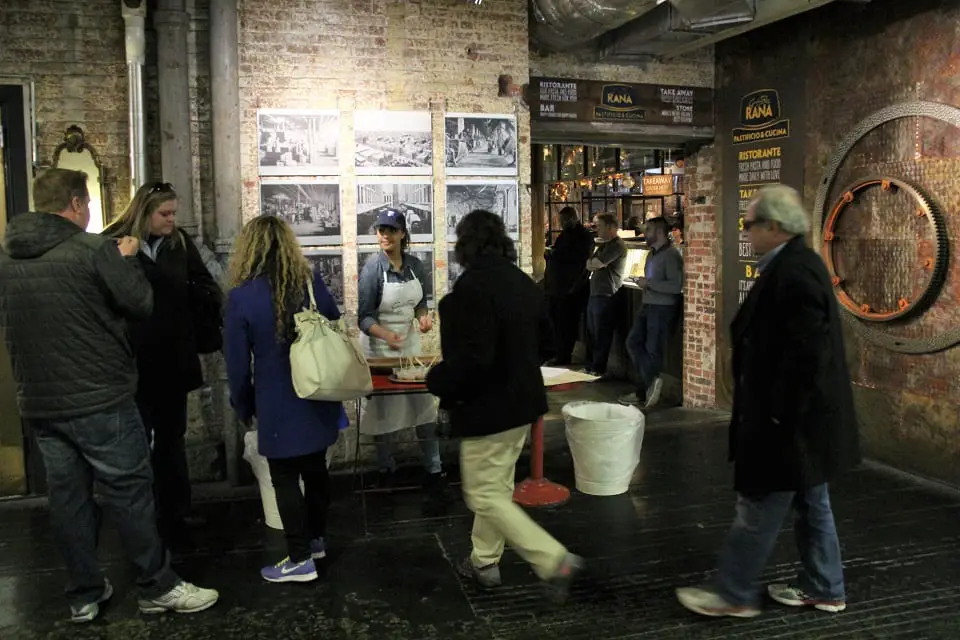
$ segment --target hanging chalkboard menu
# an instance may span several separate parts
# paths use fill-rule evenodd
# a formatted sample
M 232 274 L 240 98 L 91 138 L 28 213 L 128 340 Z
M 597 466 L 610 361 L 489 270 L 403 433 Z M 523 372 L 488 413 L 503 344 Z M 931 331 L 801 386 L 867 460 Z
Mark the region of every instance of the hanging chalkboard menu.
M 577 121 L 581 122 L 616 121 L 643 124 L 710 127 L 714 124 L 713 90 L 709 88 L 646 84 L 634 84 L 555 78 L 532 77 L 527 89 L 527 98 L 532 119 L 543 121 Z

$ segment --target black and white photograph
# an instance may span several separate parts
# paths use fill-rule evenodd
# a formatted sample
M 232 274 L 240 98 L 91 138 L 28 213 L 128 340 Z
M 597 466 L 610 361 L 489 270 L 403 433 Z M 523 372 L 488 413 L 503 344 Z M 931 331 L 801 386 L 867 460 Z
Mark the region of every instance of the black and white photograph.
M 357 242 L 361 244 L 378 244 L 376 225 L 377 218 L 380 212 L 392 208 L 403 214 L 406 222 L 409 243 L 425 243 L 433 241 L 433 186 L 430 180 L 399 182 L 359 178 L 357 188 Z
M 286 181 L 275 181 L 261 182 L 261 214 L 279 217 L 289 224 L 303 246 L 342 244 L 342 238 L 339 186 L 335 180 L 300 180 Z
M 321 275 L 328 289 L 342 312 L 344 311 L 345 305 L 343 265 L 343 258 L 341 249 L 312 249 L 304 251 L 304 255 L 312 265 L 315 271 Z
M 518 175 L 518 151 L 516 118 L 511 115 L 497 115 L 452 113 L 445 115 L 445 144 L 446 154 L 445 163 L 447 175 L 461 176 L 472 175 Z
M 318 175 L 335 175 L 339 174 L 338 146 L 340 131 L 338 111 L 270 109 L 257 111 L 258 131 L 259 174 L 263 176 Z
M 519 217 L 518 186 L 515 180 L 504 180 L 465 181 L 447 180 L 446 207 L 447 240 L 456 241 L 456 226 L 462 218 L 472 211 L 478 209 L 487 210 L 501 217 L 504 221 L 508 235 L 515 240 L 519 238 Z
M 435 269 L 434 264 L 433 249 L 428 247 L 408 247 L 409 253 L 418 258 L 423 264 L 426 275 L 426 282 L 420 282 L 425 291 L 429 308 L 435 308 L 434 283 L 434 273 Z M 370 260 L 376 257 L 380 252 L 379 248 L 367 246 L 363 247 L 358 247 L 358 273 L 361 273 L 365 264 Z
M 433 162 L 431 112 L 387 111 L 357 111 L 355 115 L 355 166 L 357 175 L 431 175 Z

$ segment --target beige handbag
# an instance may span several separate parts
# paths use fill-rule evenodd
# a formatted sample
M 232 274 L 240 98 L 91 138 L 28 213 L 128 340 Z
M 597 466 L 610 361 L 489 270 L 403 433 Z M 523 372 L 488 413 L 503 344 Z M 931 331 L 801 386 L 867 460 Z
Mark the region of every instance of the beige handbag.
M 318 312 L 312 284 L 308 280 L 309 307 L 294 315 L 296 337 L 290 348 L 290 361 L 294 390 L 300 398 L 321 401 L 348 401 L 369 395 L 373 388 L 370 369 L 358 342 L 347 333 L 342 320 L 330 321 Z

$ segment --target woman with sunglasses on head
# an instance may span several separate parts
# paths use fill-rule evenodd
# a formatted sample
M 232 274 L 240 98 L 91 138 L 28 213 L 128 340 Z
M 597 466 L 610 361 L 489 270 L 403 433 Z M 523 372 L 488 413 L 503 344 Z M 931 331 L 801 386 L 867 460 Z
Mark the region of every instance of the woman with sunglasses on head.
M 206 267 L 197 247 L 184 231 L 177 228 L 175 220 L 178 204 L 177 194 L 169 183 L 149 183 L 140 187 L 126 210 L 104 230 L 103 234 L 116 238 L 131 236 L 140 240 L 138 258 L 154 294 L 154 311 L 148 320 L 130 324 L 131 339 L 138 365 L 137 405 L 153 446 L 152 454 L 159 528 L 167 540 L 180 539 L 197 520 L 191 516 L 191 490 L 185 447 L 188 393 L 204 385 L 198 353 L 218 350 L 222 290 Z M 215 345 L 197 345 L 211 340 L 205 333 L 214 333 Z M 198 332 L 198 326 L 209 330 Z
M 275 217 L 262 216 L 246 224 L 236 242 L 230 268 L 231 285 L 225 319 L 225 355 L 232 406 L 242 422 L 249 423 L 257 417 L 258 452 L 267 459 L 288 546 L 288 556 L 278 563 L 261 569 L 261 576 L 269 582 L 308 582 L 318 578 L 315 561 L 326 557 L 325 535 L 329 502 L 329 478 L 326 463 L 326 450 L 337 441 L 339 430 L 349 424 L 342 403 L 299 399 L 293 388 L 289 348 L 295 337 L 294 315 L 307 305 L 309 283 L 320 313 L 330 320 L 340 319 L 340 313 L 320 273 L 314 271 L 304 256 L 291 227 Z M 302 478 L 305 493 L 299 489 Z
M 364 265 L 359 280 L 359 298 L 358 323 L 363 335 L 361 339 L 368 357 L 417 356 L 421 354 L 420 334 L 432 330 L 432 318 L 428 309 L 425 289 L 426 273 L 420 260 L 406 251 L 408 237 L 405 216 L 395 209 L 385 209 L 378 214 L 376 223 L 377 235 L 381 251 Z M 360 434 L 374 436 L 380 470 L 379 485 L 390 486 L 396 468 L 392 444 L 394 432 L 416 427 L 425 474 L 423 483 L 428 492 L 428 511 L 443 509 L 450 500 L 442 467 L 436 429 L 437 410 L 434 398 L 426 394 L 379 397 L 366 401 L 360 424 Z

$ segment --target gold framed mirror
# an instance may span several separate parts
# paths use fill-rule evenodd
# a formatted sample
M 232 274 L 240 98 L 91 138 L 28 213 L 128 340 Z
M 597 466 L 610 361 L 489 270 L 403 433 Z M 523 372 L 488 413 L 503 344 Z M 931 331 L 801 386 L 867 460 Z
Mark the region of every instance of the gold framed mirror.
M 63 140 L 55 149 L 53 159 L 53 167 L 78 171 L 82 171 L 88 175 L 87 185 L 90 198 L 90 222 L 86 230 L 91 233 L 100 233 L 110 219 L 109 210 L 109 203 L 106 197 L 105 183 L 102 165 L 98 154 L 95 149 L 86 142 L 82 128 L 77 125 L 71 125 L 64 133 Z

